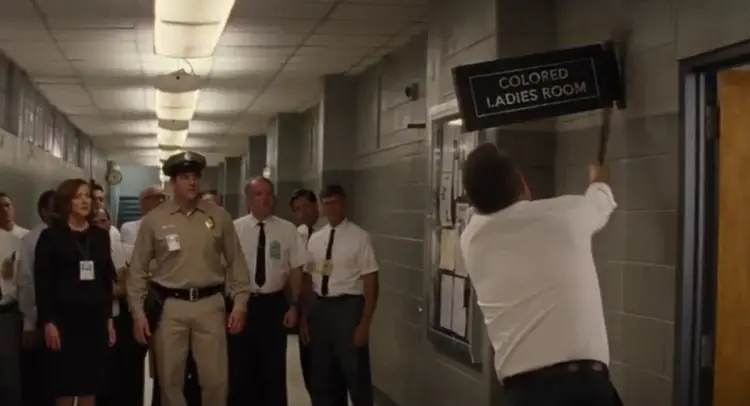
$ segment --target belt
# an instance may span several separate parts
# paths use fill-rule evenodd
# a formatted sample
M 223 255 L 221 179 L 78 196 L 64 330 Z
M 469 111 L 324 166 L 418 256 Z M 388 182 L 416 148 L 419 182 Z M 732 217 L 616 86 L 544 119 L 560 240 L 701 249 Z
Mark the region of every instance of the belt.
M 608 366 L 601 362 L 592 360 L 576 360 L 572 361 L 568 361 L 555 364 L 538 369 L 510 376 L 502 380 L 502 387 L 511 388 L 515 386 L 522 386 L 528 383 L 571 374 L 585 372 L 596 372 L 609 375 Z
M 359 298 L 363 298 L 364 296 L 365 295 L 346 294 L 331 296 L 326 296 L 318 295 L 316 294 L 317 299 L 320 300 L 330 301 L 337 300 L 345 300 Z
M 17 310 L 18 308 L 18 302 L 14 300 L 10 302 L 0 305 L 0 315 L 12 312 Z
M 173 298 L 192 302 L 212 296 L 219 293 L 222 293 L 224 289 L 224 285 L 219 285 L 197 288 L 169 288 L 159 285 L 155 285 L 158 290 L 167 298 Z
M 285 296 L 285 291 L 283 290 L 278 290 L 280 291 L 268 292 L 251 292 L 250 295 L 251 298 L 268 298 L 281 296 Z

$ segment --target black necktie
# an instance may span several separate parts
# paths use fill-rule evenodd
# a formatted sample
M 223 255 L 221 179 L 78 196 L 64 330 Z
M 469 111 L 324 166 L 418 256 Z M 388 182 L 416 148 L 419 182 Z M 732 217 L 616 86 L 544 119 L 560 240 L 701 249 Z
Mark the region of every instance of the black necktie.
M 308 233 L 307 238 L 308 243 L 313 231 L 313 227 L 308 225 L 307 228 Z
M 264 227 L 264 223 L 260 222 L 259 221 L 258 226 L 260 228 L 259 233 L 257 245 L 256 262 L 255 277 L 255 281 L 258 287 L 262 287 L 266 280 L 266 261 L 265 253 L 266 237 Z
M 332 265 L 331 261 L 333 244 L 334 243 L 335 229 L 332 227 L 329 236 L 328 244 L 326 250 L 325 259 L 328 267 L 327 272 L 330 272 Z M 330 275 L 322 275 L 321 294 L 323 296 L 328 296 L 329 290 L 329 283 Z

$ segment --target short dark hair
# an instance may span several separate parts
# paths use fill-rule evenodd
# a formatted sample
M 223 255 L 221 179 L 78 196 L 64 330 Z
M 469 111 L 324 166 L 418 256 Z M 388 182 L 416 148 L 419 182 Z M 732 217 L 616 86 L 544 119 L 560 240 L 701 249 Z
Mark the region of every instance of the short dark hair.
M 343 187 L 339 184 L 327 184 L 321 191 L 319 195 L 321 199 L 328 198 L 338 197 L 345 201 L 346 197 L 346 193 Z
M 104 189 L 102 185 L 99 184 L 94 180 L 93 179 L 89 182 L 90 190 L 93 194 L 94 191 L 100 191 L 104 193 Z
M 72 209 L 72 201 L 75 197 L 80 187 L 85 185 L 91 187 L 90 183 L 81 178 L 74 178 L 72 179 L 68 179 L 61 182 L 56 191 L 55 211 L 58 216 L 58 220 L 65 222 L 67 222 Z
M 54 208 L 56 197 L 56 190 L 47 190 L 40 195 L 37 201 L 37 214 L 41 216 L 42 211 L 50 206 L 50 202 L 54 212 Z
M 5 192 L 0 192 L 0 199 L 5 198 L 11 199 L 10 198 L 10 196 Z
M 315 204 L 317 203 L 317 196 L 312 190 L 308 189 L 299 189 L 294 191 L 289 202 L 290 207 L 293 209 L 294 203 L 297 199 L 304 198 L 309 202 Z
M 519 171 L 509 157 L 499 151 L 495 145 L 490 143 L 484 143 L 475 148 L 467 157 L 463 165 L 462 177 L 464 186 L 469 202 L 479 214 L 491 214 L 504 209 L 516 202 L 523 191 Z

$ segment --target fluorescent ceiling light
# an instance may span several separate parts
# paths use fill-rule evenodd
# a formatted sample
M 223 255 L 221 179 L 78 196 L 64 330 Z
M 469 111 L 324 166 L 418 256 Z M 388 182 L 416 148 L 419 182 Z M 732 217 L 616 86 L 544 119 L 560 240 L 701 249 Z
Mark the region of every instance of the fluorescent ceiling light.
M 190 121 L 193 117 L 198 103 L 199 90 L 187 92 L 175 93 L 168 93 L 157 89 L 155 92 L 155 107 L 157 118 L 163 120 Z
M 459 119 L 455 119 L 448 122 L 447 124 L 451 126 L 462 126 L 463 124 L 462 119 L 458 118 Z
M 175 131 L 159 128 L 157 132 L 157 142 L 159 146 L 169 147 L 176 148 L 182 148 L 184 145 L 188 135 L 188 130 Z
M 235 0 L 155 0 L 154 52 L 159 55 L 177 58 L 199 58 L 211 56 L 214 51 L 225 28 L 235 2 Z

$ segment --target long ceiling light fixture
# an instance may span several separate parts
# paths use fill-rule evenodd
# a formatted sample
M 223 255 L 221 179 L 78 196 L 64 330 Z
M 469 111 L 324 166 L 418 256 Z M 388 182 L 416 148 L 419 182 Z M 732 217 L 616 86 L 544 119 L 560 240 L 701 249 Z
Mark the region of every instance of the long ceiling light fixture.
M 154 6 L 155 16 L 154 39 L 154 50 L 157 55 L 176 58 L 202 58 L 212 56 L 220 38 L 225 28 L 236 0 L 155 0 Z
M 172 93 L 156 89 L 155 92 L 155 105 L 156 115 L 159 120 L 170 120 L 187 121 L 192 120 L 196 110 L 199 96 L 199 90 L 189 91 L 176 93 Z

